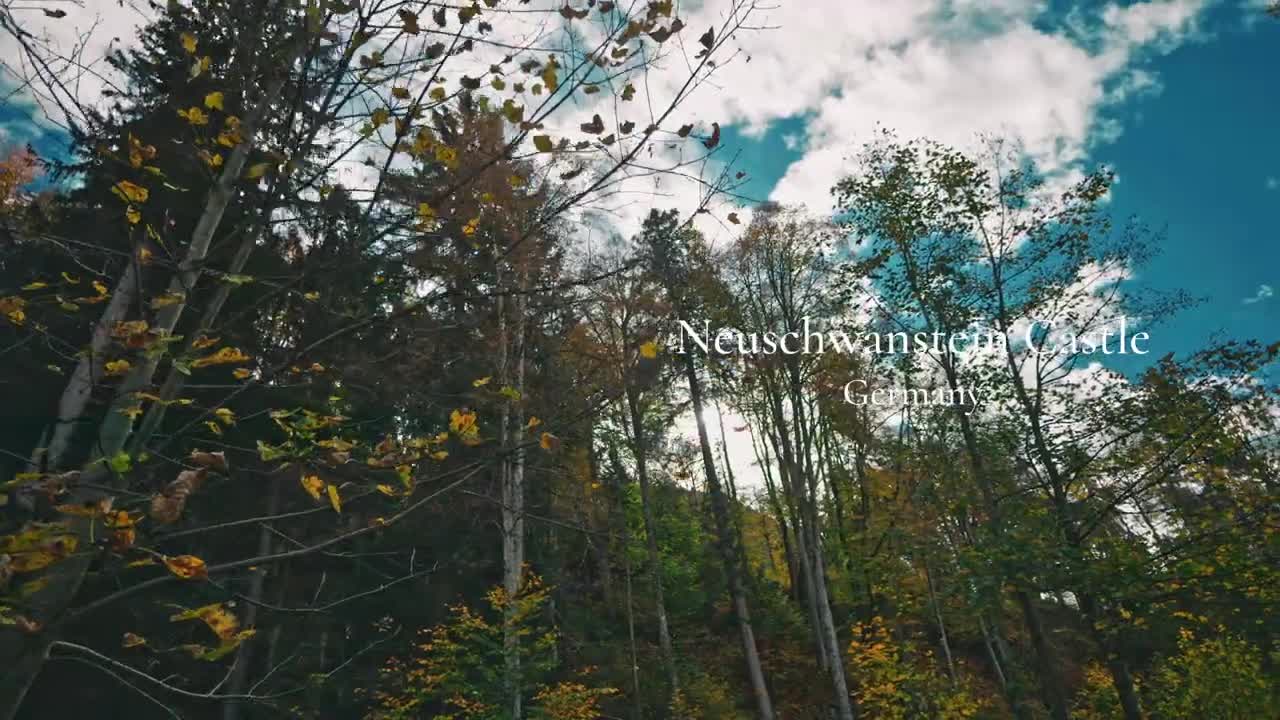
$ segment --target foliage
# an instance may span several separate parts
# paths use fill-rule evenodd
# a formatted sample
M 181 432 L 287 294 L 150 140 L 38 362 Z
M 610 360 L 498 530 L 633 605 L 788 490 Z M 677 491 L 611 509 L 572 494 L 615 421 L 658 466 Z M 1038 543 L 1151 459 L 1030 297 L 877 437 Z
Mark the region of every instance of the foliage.
M 853 638 L 846 649 L 851 677 L 857 678 L 856 696 L 860 710 L 874 717 L 889 720 L 923 719 L 938 720 L 967 720 L 978 716 L 985 704 L 962 685 L 953 684 L 938 672 L 932 653 L 912 646 L 902 647 L 891 637 L 891 630 L 884 618 L 878 616 L 853 628 Z
M 1242 639 L 1223 633 L 1221 629 L 1210 637 L 1198 638 L 1192 631 L 1184 629 L 1179 633 L 1177 651 L 1159 659 L 1154 666 L 1148 681 L 1151 716 L 1160 720 L 1195 717 L 1207 720 L 1241 720 L 1263 717 L 1276 708 L 1277 690 L 1276 683 L 1263 672 L 1259 650 Z
M 409 658 L 392 658 L 379 672 L 379 686 L 371 695 L 372 708 L 367 717 L 382 720 L 419 717 L 429 709 L 435 718 L 464 720 L 507 720 L 510 716 L 502 674 L 503 618 L 508 616 L 521 637 L 522 693 L 529 698 L 529 717 L 544 720 L 594 720 L 600 716 L 599 702 L 618 691 L 608 687 L 592 687 L 583 683 L 590 671 L 585 669 L 573 679 L 554 679 L 565 674 L 555 659 L 559 633 L 544 621 L 550 591 L 537 576 L 530 575 L 517 597 L 508 598 L 501 587 L 492 589 L 487 596 L 487 608 L 477 612 L 464 605 L 454 605 L 448 622 L 423 631 Z

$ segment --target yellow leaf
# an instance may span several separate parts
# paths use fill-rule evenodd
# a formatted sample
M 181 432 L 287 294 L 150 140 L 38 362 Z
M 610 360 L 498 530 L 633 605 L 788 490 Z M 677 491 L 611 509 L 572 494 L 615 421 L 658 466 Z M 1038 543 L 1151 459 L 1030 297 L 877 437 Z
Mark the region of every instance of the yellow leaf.
M 209 118 L 200 107 L 193 106 L 184 110 L 178 110 L 177 114 L 184 119 L 190 124 L 194 126 L 199 126 L 208 125 Z
M 246 368 L 238 368 L 233 371 L 233 377 L 236 379 L 244 379 L 249 377 L 252 375 L 252 371 Z
M 198 42 L 195 36 L 189 32 L 185 32 L 180 35 L 181 46 L 189 54 L 194 54 L 197 48 Z
M 224 96 L 222 91 L 215 91 L 207 94 L 204 99 L 204 104 L 206 108 L 217 110 L 223 110 L 224 104 Z
M 341 512 L 341 500 L 337 486 L 329 484 L 326 489 L 329 501 L 334 510 L 339 513 Z
M 23 286 L 21 290 L 28 291 L 32 291 L 42 289 L 47 287 L 47 283 L 38 281 L 36 281 Z
M 657 357 L 659 348 L 655 341 L 650 340 L 640 345 L 639 350 L 641 357 L 648 359 L 654 359 Z
M 397 491 L 389 484 L 378 484 L 376 487 L 379 492 L 390 497 L 394 497 L 397 495 Z
M 258 163 L 250 166 L 245 173 L 245 178 L 250 179 L 257 179 L 262 177 L 271 167 L 271 163 Z
M 207 567 L 203 560 L 191 555 L 181 555 L 174 557 L 164 557 L 163 561 L 167 568 L 176 576 L 182 579 L 202 579 L 207 578 Z
M 227 408 L 217 408 L 214 412 L 214 414 L 224 425 L 231 426 L 235 424 L 235 416 L 233 411 Z
M 223 347 L 211 355 L 201 358 L 195 360 L 190 363 L 190 367 L 197 368 L 221 364 L 242 363 L 251 359 L 250 357 L 245 355 L 237 348 L 227 347 Z
M 321 493 L 326 484 L 318 476 L 312 475 L 304 475 L 301 479 L 301 484 L 308 494 L 312 496 L 315 501 L 321 499 Z
M 127 632 L 123 634 L 122 647 L 127 649 L 146 645 L 147 641 L 143 637 L 131 632 Z
M 220 338 L 211 338 L 203 335 L 194 341 L 192 345 L 193 349 L 205 349 L 217 343 Z M 145 324 L 144 329 L 145 331 Z
M 526 427 L 527 429 L 531 429 L 535 428 L 543 423 L 539 418 L 535 416 L 531 416 L 527 422 Z
M 109 376 L 118 376 L 126 374 L 131 368 L 131 364 L 128 360 L 120 359 L 105 363 L 104 368 L 105 373 Z
M 487 377 L 480 378 L 473 381 L 473 387 L 481 387 L 487 385 L 491 380 L 491 376 L 485 376 Z
M 112 187 L 112 192 L 127 203 L 140 204 L 144 203 L 148 200 L 149 192 L 147 188 L 138 185 L 127 180 L 121 180 Z
M 233 638 L 239 633 L 239 619 L 222 603 L 213 603 L 181 612 L 170 616 L 169 621 L 178 622 L 190 620 L 202 620 L 219 639 L 225 641 Z
M 558 80 L 557 73 L 558 65 L 553 57 L 546 65 L 541 73 L 541 77 L 549 92 L 554 93 L 558 86 Z
M 139 210 L 130 204 L 126 209 L 125 214 L 126 219 L 129 224 L 134 225 L 138 223 L 141 219 L 141 214 Z
M 158 309 L 176 304 L 185 300 L 185 294 L 177 291 L 169 291 L 164 294 L 153 298 L 150 302 L 150 306 L 154 309 Z
M 553 451 L 559 447 L 560 441 L 558 437 L 548 432 L 542 432 L 539 443 L 542 449 L 548 451 Z
M 478 217 L 472 219 L 465 224 L 462 229 L 463 236 L 471 237 L 477 232 L 480 219 Z
M 92 281 L 92 285 L 96 292 L 104 296 L 108 294 L 108 288 L 104 284 L 99 281 Z
M 305 300 L 309 302 L 313 302 L 317 301 L 320 297 L 320 293 L 316 291 L 312 291 L 304 294 L 303 296 Z

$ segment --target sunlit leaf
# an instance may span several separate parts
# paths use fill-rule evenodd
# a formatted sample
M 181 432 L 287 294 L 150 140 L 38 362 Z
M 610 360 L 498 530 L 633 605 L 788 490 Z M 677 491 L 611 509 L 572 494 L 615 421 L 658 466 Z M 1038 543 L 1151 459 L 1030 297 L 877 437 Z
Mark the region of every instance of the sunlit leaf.
M 303 488 L 315 500 L 320 500 L 321 494 L 325 487 L 325 483 L 318 476 L 312 475 L 303 475 L 300 481 Z
M 192 580 L 205 579 L 208 575 L 206 564 L 202 559 L 191 555 L 181 555 L 173 557 L 164 556 L 163 561 L 170 572 L 181 579 Z

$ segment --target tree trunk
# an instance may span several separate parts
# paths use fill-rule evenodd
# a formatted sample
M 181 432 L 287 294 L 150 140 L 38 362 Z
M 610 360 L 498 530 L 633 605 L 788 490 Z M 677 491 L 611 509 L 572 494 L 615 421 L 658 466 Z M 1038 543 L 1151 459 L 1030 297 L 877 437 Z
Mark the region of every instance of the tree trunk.
M 288 75 L 283 73 L 271 85 L 255 106 L 244 123 L 243 140 L 230 154 L 217 181 L 208 193 L 203 210 L 197 222 L 183 260 L 168 287 L 168 292 L 180 296 L 181 300 L 161 308 L 151 330 L 165 336 L 172 336 L 195 287 L 214 236 L 233 197 L 246 162 L 254 147 L 256 131 L 267 111 L 279 99 Z M 111 458 L 123 449 L 133 426 L 132 416 L 124 412 L 136 403 L 135 393 L 149 389 L 161 359 L 162 354 L 142 353 L 137 357 L 136 364 L 116 391 L 115 398 L 99 432 L 98 448 L 103 458 Z
M 929 597 L 940 632 L 940 643 L 943 651 L 949 677 L 954 684 L 957 679 L 956 672 L 944 620 L 936 594 L 931 572 L 927 561 L 925 561 L 924 566 Z
M 250 638 L 242 643 L 236 651 L 234 668 L 227 685 L 227 693 L 235 695 L 243 694 L 247 685 L 255 638 Z M 245 627 L 252 628 L 256 625 L 259 607 L 263 597 L 267 568 L 263 567 L 254 573 L 246 596 L 250 599 L 246 604 L 243 622 Z M 273 545 L 273 535 L 267 526 L 263 525 L 259 531 L 257 556 L 265 556 L 271 553 Z M 273 478 L 267 515 L 273 516 L 279 513 L 281 481 L 277 478 Z M 239 720 L 242 714 L 243 704 L 235 701 L 228 701 L 223 704 L 222 720 Z
M 139 262 L 131 255 L 119 280 L 112 292 L 112 296 L 94 328 L 87 351 L 80 359 L 60 398 L 53 433 L 47 445 L 44 467 L 53 473 L 63 469 L 70 443 L 79 421 L 83 416 L 97 379 L 101 377 L 106 350 L 112 339 L 112 331 L 117 323 L 124 320 L 130 307 L 135 301 L 141 281 Z
M 1053 720 L 1069 720 L 1068 705 L 1065 690 L 1057 680 L 1060 676 L 1059 669 L 1054 663 L 1055 654 L 1050 647 L 1041 616 L 1029 592 L 1019 589 L 1015 595 L 1023 614 L 1036 655 L 1044 700 Z
M 650 485 L 647 468 L 648 442 L 639 405 L 638 391 L 629 386 L 626 390 L 626 401 L 631 423 L 637 476 L 640 488 L 642 517 L 645 530 L 647 552 L 654 595 L 660 645 L 664 666 L 670 687 L 672 697 L 679 691 L 679 682 L 665 604 L 662 561 L 658 545 L 656 528 L 653 518 Z
M 756 646 L 744 584 L 739 569 L 736 537 L 732 530 L 727 500 L 718 478 L 705 421 L 702 414 L 704 406 L 701 387 L 692 353 L 684 355 L 685 372 L 689 388 L 709 494 L 710 494 L 720 553 L 729 584 L 736 618 L 739 626 L 745 659 L 760 720 L 774 720 L 774 711 Z

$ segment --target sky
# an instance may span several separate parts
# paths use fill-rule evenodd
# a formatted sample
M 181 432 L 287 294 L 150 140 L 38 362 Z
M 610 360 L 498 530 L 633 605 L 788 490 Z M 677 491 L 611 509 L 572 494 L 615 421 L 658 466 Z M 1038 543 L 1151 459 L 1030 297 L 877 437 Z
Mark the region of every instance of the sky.
M 848 158 L 879 128 L 895 130 L 901 138 L 927 137 L 962 147 L 974 146 L 982 133 L 1015 139 L 1045 171 L 1067 180 L 1103 163 L 1120 177 L 1109 201 L 1117 217 L 1135 216 L 1162 233 L 1158 257 L 1135 271 L 1134 282 L 1163 290 L 1186 290 L 1202 302 L 1151 332 L 1151 356 L 1108 360 L 1114 368 L 1130 374 L 1167 352 L 1188 353 L 1216 337 L 1280 339 L 1280 237 L 1275 213 L 1280 204 L 1280 91 L 1274 70 L 1280 45 L 1280 21 L 1262 13 L 1267 0 L 1150 0 L 1117 2 L 1045 0 L 767 0 L 752 24 L 766 28 L 734 38 L 740 53 L 688 102 L 690 115 L 720 120 L 724 157 L 734 156 L 750 178 L 740 192 L 755 199 L 804 204 L 819 213 L 831 210 L 830 186 L 849 167 Z M 84 8 L 55 23 L 32 18 L 34 28 L 64 39 L 98 21 L 85 57 L 136 39 L 137 1 L 85 0 Z M 0 144 L 32 142 L 39 151 L 54 152 L 63 138 L 30 102 L 11 96 L 0 104 Z M 678 6 L 692 29 L 719 24 L 729 0 L 686 0 Z M 750 462 L 750 445 L 745 433 L 730 438 L 734 457 Z M 0 53 L 12 58 L 10 41 L 0 38 Z

